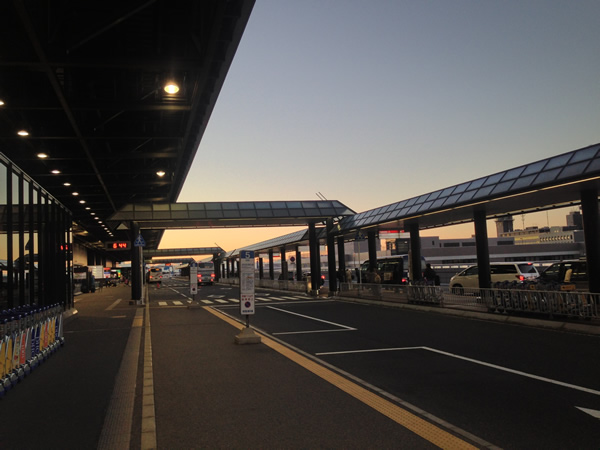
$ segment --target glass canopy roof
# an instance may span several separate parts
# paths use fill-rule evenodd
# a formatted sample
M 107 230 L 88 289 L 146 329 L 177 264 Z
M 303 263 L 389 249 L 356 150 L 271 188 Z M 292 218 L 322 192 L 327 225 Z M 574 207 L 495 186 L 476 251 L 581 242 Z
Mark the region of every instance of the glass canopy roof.
M 600 176 L 600 144 L 591 146 L 511 169 L 457 185 L 370 210 L 342 219 L 340 224 L 342 231 L 346 231 L 399 220 L 405 220 L 417 215 L 422 215 L 480 202 L 567 183 L 583 181 L 590 178 Z M 548 203 L 553 204 L 552 199 L 548 199 Z

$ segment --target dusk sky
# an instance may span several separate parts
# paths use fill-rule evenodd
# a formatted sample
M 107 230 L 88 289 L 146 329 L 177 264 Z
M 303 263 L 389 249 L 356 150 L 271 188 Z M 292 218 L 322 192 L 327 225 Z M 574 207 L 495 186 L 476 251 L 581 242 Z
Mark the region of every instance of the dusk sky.
M 179 199 L 180 202 L 297 200 L 317 200 L 317 192 L 360 212 L 600 142 L 600 0 L 441 1 L 415 0 L 257 0 Z M 213 246 L 216 242 L 226 250 L 233 250 L 291 232 L 298 228 L 262 228 L 167 231 L 160 248 Z M 524 226 L 565 225 L 566 209 L 555 213 L 524 216 Z M 425 234 L 446 237 L 470 237 L 474 224 L 428 230 Z M 523 218 L 515 217 L 515 228 L 523 227 Z

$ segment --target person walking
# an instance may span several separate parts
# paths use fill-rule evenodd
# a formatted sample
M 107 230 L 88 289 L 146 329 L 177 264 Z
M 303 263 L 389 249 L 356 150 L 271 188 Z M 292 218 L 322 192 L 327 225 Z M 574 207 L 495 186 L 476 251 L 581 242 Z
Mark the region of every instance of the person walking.
M 423 273 L 423 277 L 427 285 L 434 285 L 437 277 L 435 270 L 432 268 L 430 263 L 428 263 L 427 262 L 425 271 Z

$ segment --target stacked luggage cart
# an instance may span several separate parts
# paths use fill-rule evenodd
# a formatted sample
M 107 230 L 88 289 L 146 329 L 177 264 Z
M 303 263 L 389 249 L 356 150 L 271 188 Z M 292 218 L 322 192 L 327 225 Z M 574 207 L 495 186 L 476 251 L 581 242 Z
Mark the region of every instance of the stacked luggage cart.
M 444 300 L 444 296 L 442 288 L 431 283 L 419 281 L 407 287 L 407 295 L 408 303 L 419 304 L 427 304 L 439 306 L 443 306 Z
M 4 396 L 8 391 L 64 344 L 63 327 L 63 314 L 62 307 L 58 304 L 41 308 L 35 305 L 20 307 L 0 312 L 0 397 Z

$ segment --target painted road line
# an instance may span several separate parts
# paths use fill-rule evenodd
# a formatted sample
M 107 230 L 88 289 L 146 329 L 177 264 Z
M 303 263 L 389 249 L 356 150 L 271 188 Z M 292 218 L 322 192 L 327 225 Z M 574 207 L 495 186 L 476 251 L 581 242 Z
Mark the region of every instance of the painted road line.
M 159 306 L 166 306 L 168 303 L 165 301 L 160 301 L 158 302 Z
M 426 440 L 441 448 L 456 449 L 476 449 L 476 447 L 443 429 L 425 420 L 420 417 L 342 376 L 310 359 L 290 349 L 261 333 L 262 343 L 264 344 L 348 394 Z M 240 330 L 246 326 L 216 310 L 205 306 L 204 309 Z
M 117 306 L 122 300 L 123 299 L 117 299 L 116 301 L 112 303 L 109 307 L 106 308 L 107 312 L 109 310 L 111 310 Z
M 214 302 L 210 300 L 204 299 L 200 301 L 203 303 L 208 304 L 213 304 Z
M 328 324 L 337 327 L 342 328 L 346 330 L 351 330 L 353 331 L 357 329 L 352 327 L 351 327 L 337 323 L 328 321 L 310 316 L 305 315 L 278 308 L 270 306 L 267 307 L 267 308 L 275 310 L 292 315 L 298 316 L 304 318 L 315 321 Z
M 227 300 L 219 299 L 220 298 L 216 299 L 216 302 L 223 304 L 228 303 L 228 301 Z
M 491 368 L 548 383 L 600 396 L 600 391 L 580 386 L 567 383 L 536 375 L 497 365 L 478 360 L 447 352 L 428 347 L 422 346 L 418 347 L 384 348 L 344 351 L 332 352 L 324 352 L 316 353 L 315 355 L 320 356 L 350 354 L 375 352 L 394 351 L 417 350 L 423 350 L 443 355 L 481 365 Z
M 173 301 L 173 304 L 178 306 L 182 306 L 184 304 L 180 301 Z
M 256 297 L 256 300 L 259 300 L 267 302 L 273 301 L 269 298 L 263 297 Z
M 298 300 L 298 297 L 283 296 L 280 298 L 291 300 Z

